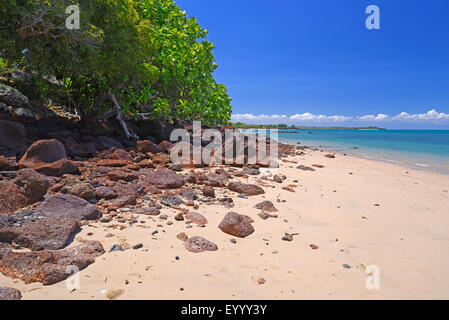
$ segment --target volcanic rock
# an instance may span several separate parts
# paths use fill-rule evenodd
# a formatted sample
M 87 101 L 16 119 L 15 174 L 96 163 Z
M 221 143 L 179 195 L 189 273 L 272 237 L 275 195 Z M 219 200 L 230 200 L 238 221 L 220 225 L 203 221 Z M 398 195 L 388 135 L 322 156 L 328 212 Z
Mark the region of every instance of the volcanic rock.
M 137 151 L 142 153 L 146 153 L 150 152 L 154 154 L 156 154 L 164 151 L 163 150 L 160 146 L 159 146 L 148 140 L 143 140 L 141 141 L 137 141 Z
M 184 245 L 186 249 L 194 253 L 199 253 L 205 251 L 217 251 L 218 249 L 217 245 L 201 237 L 196 236 L 188 239 L 184 242 Z
M 117 197 L 117 195 L 113 189 L 109 187 L 103 186 L 95 188 L 95 194 L 98 199 L 104 199 L 108 200 L 113 199 Z
M 80 229 L 80 224 L 78 220 L 73 218 L 50 216 L 46 216 L 39 212 L 28 212 L 20 212 L 14 216 L 10 216 L 0 215 L 0 241 L 5 242 L 14 243 L 23 247 L 36 251 L 46 249 L 55 250 L 64 248 L 72 237 L 72 235 Z
M 233 212 L 229 212 L 224 218 L 220 224 L 219 227 L 223 232 L 237 237 L 244 238 L 251 234 L 255 231 L 251 223 L 254 221 L 250 217 Z
M 47 181 L 46 177 L 38 173 L 31 169 L 23 169 L 18 171 L 15 179 L 11 181 L 0 181 L 0 208 L 2 208 L 2 213 L 8 213 L 10 214 L 19 209 L 34 203 L 45 195 L 49 186 L 49 182 Z
M 4 147 L 12 151 L 17 154 L 21 153 L 25 150 L 26 136 L 25 130 L 24 126 L 20 123 L 13 122 L 4 120 L 0 120 L 0 147 Z
M 27 283 L 40 282 L 46 285 L 54 284 L 64 280 L 70 276 L 70 272 L 67 272 L 68 267 L 76 267 L 80 270 L 95 262 L 95 258 L 104 254 L 104 249 L 101 243 L 97 241 L 89 241 L 75 247 L 61 250 L 47 250 L 31 252 L 14 252 L 4 247 L 0 247 L 0 272 L 9 277 L 19 279 Z
M 253 196 L 263 194 L 265 193 L 263 189 L 257 185 L 240 183 L 241 182 L 230 182 L 228 185 L 228 189 L 235 192 L 242 194 L 242 193 L 247 195 L 249 196 Z
M 21 300 L 22 296 L 20 291 L 14 288 L 4 287 L 0 287 L 0 300 L 6 301 L 9 300 L 11 301 L 16 300 Z
M 190 212 L 184 215 L 185 220 L 189 221 L 198 225 L 199 226 L 205 226 L 208 222 L 208 221 L 202 214 L 195 212 Z
M 178 176 L 175 172 L 166 169 L 162 169 L 149 173 L 145 180 L 145 184 L 150 185 L 156 186 L 157 188 L 164 189 L 173 189 L 182 187 L 184 184 L 184 180 Z
M 255 207 L 256 209 L 260 209 L 264 212 L 275 212 L 279 211 L 274 207 L 274 204 L 270 201 L 267 200 L 257 204 Z
M 77 219 L 78 221 L 85 220 L 93 220 L 97 219 L 101 217 L 101 212 L 96 206 L 91 204 L 85 200 L 76 196 L 71 195 L 59 194 L 54 194 L 46 197 L 44 202 L 39 206 L 37 210 L 48 216 L 64 217 Z
M 161 204 L 167 206 L 177 206 L 182 204 L 183 202 L 179 197 L 169 194 L 165 194 L 160 201 Z
M 214 188 L 208 186 L 204 186 L 202 189 L 203 195 L 207 197 L 215 197 L 215 193 Z

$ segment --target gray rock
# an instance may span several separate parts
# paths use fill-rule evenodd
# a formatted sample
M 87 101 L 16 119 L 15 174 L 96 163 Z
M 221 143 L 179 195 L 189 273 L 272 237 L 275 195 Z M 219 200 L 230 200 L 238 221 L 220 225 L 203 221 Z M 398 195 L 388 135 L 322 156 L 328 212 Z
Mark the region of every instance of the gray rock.
M 167 206 L 178 206 L 182 204 L 183 202 L 179 197 L 172 195 L 164 195 L 160 201 L 161 204 Z
M 13 107 L 18 108 L 27 108 L 30 106 L 28 98 L 21 93 L 16 89 L 9 86 L 0 84 L 0 102 L 2 102 Z
M 108 252 L 110 253 L 113 252 L 120 251 L 124 251 L 125 249 L 120 245 L 116 244 L 114 245 L 110 248 Z

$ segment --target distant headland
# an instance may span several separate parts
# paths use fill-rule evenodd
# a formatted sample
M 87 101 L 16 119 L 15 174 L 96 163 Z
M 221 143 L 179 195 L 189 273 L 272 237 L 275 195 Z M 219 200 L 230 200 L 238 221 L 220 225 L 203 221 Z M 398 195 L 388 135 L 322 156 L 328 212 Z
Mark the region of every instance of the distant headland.
M 258 124 L 248 124 L 240 122 L 232 123 L 231 124 L 233 127 L 241 129 L 275 129 L 290 130 L 288 129 L 297 130 L 311 130 L 316 129 L 339 130 L 385 130 L 387 129 L 374 126 L 364 127 L 329 127 L 307 126 L 299 126 L 283 124 L 260 125 Z

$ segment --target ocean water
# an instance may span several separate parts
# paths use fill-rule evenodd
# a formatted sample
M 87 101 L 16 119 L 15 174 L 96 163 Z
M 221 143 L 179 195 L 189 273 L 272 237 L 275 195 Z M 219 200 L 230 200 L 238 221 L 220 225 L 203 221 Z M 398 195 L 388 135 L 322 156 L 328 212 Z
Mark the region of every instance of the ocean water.
M 315 129 L 313 130 L 279 130 L 279 140 L 283 142 L 294 144 L 300 143 L 301 145 L 320 148 L 343 153 L 351 154 L 371 159 L 407 165 L 416 168 L 423 168 L 449 174 L 449 130 L 333 130 Z

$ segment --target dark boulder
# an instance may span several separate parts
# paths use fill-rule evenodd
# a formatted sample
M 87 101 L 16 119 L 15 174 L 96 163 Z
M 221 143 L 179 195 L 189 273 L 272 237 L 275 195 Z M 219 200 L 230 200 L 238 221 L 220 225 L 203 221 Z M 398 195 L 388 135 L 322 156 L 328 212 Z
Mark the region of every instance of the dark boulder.
M 166 169 L 163 169 L 152 172 L 146 177 L 145 182 L 146 185 L 152 185 L 158 188 L 163 189 L 174 189 L 182 187 L 184 184 L 184 180 L 180 177 L 174 172 Z
M 6 104 L 7 105 L 17 108 L 29 108 L 30 106 L 28 98 L 21 93 L 16 89 L 9 86 L 0 84 L 0 102 L 2 102 Z
M 263 194 L 265 193 L 263 189 L 257 185 L 240 183 L 241 182 L 230 182 L 228 185 L 228 189 L 235 192 L 242 194 L 246 194 L 248 196 L 253 196 Z
M 67 245 L 73 234 L 80 229 L 80 224 L 78 220 L 70 218 L 58 217 L 48 217 L 39 212 L 23 212 L 13 216 L 9 216 L 6 220 L 5 215 L 1 215 L 0 220 L 4 220 L 0 225 L 0 241 L 5 242 L 14 243 L 23 247 L 36 251 L 46 249 L 54 250 L 63 248 Z
M 4 120 L 0 120 L 0 147 L 3 147 L 12 151 L 16 154 L 20 154 L 24 152 L 26 148 L 26 135 L 24 126 L 20 123 L 13 122 Z
M 0 247 L 0 272 L 9 277 L 19 279 L 27 283 L 41 282 L 45 285 L 51 285 L 64 280 L 70 276 L 70 272 L 68 272 L 68 268 L 76 267 L 80 270 L 95 262 L 95 258 L 104 254 L 104 249 L 101 243 L 97 241 L 89 241 L 75 247 L 58 250 L 47 250 L 31 252 L 14 252 L 4 247 Z
M 229 212 L 224 218 L 220 224 L 219 227 L 223 232 L 237 237 L 244 238 L 251 234 L 255 231 L 251 223 L 254 221 L 250 217 L 233 212 Z
M 91 204 L 85 200 L 76 196 L 65 194 L 54 194 L 46 197 L 44 202 L 38 207 L 38 211 L 39 211 L 48 216 L 64 217 L 77 219 L 78 220 L 93 220 L 97 219 L 101 217 L 101 212 L 96 206 Z
M 31 169 L 22 169 L 17 172 L 16 176 L 13 180 L 0 182 L 0 208 L 2 209 L 2 213 L 11 214 L 17 210 L 32 204 L 45 196 L 50 185 L 46 177 L 38 173 Z
M 149 152 L 153 154 L 157 154 L 158 153 L 163 152 L 163 149 L 161 147 L 154 143 L 148 140 L 140 140 L 142 141 L 137 141 L 137 151 L 145 154 Z

